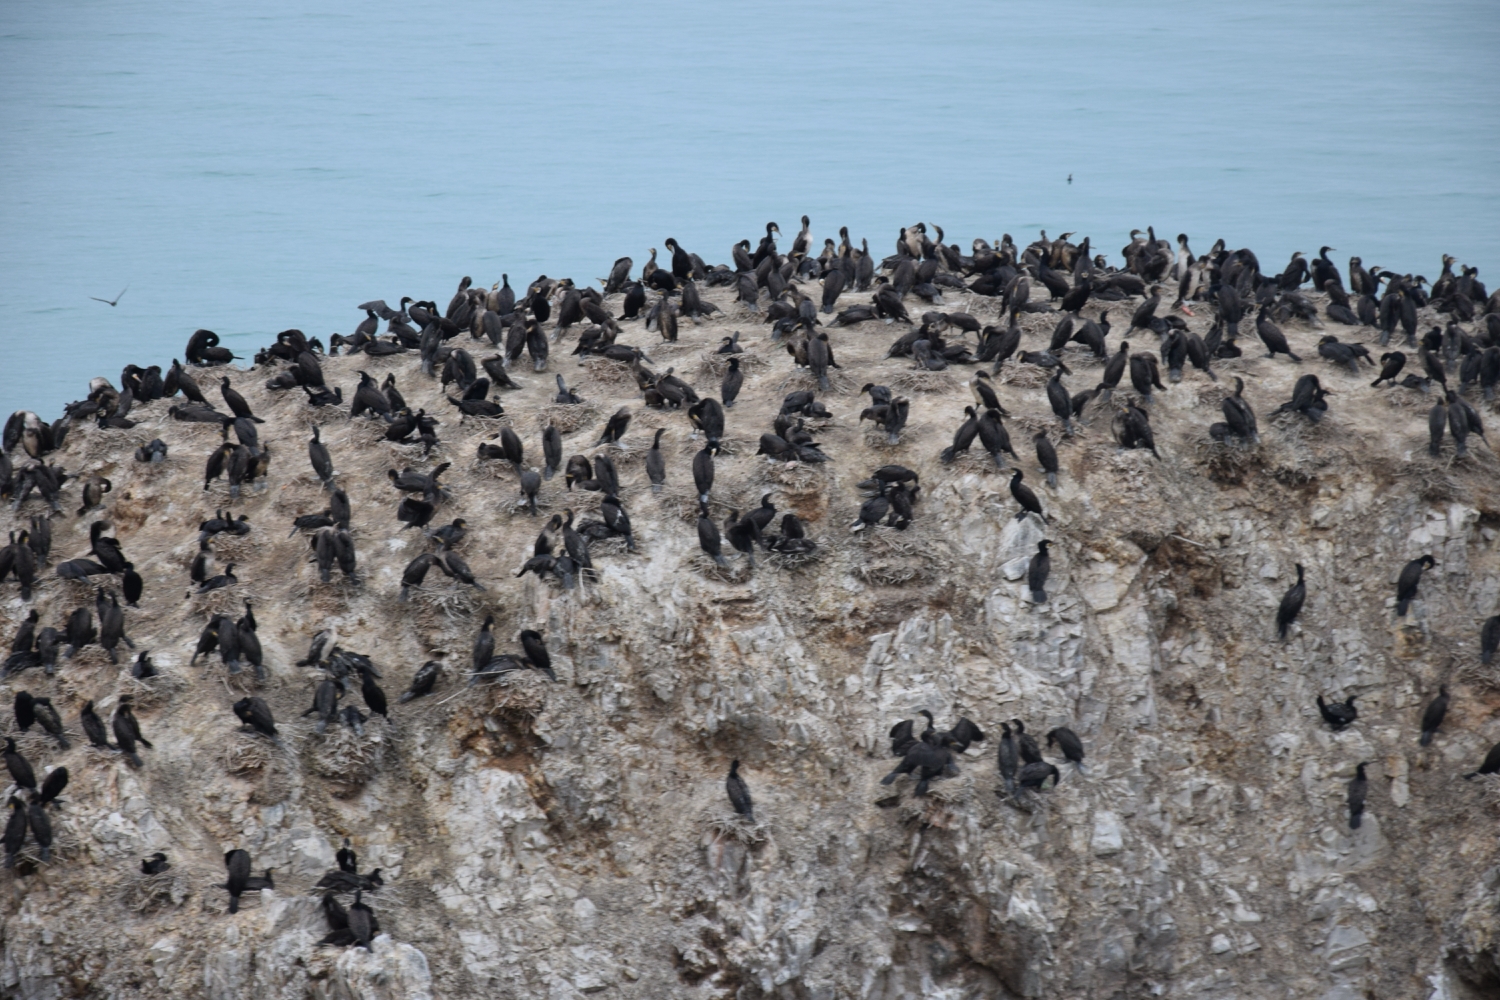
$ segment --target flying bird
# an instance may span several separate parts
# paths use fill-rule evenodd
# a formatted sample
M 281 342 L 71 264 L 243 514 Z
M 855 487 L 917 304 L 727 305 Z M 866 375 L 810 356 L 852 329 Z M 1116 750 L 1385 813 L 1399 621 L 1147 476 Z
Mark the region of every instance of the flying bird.
M 112 300 L 90 296 L 91 300 L 105 303 L 112 307 L 116 306 L 118 302 L 128 290 L 128 285 Z

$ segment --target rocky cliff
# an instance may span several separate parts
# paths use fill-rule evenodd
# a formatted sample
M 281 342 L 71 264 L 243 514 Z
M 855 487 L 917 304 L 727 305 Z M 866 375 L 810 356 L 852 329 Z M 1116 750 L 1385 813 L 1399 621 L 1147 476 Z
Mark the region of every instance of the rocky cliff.
M 810 422 L 829 462 L 789 466 L 755 454 L 787 391 L 815 387 L 759 321 L 718 289 L 703 292 L 724 311 L 667 343 L 630 321 L 619 336 L 707 395 L 718 391 L 721 338 L 740 330 L 747 383 L 729 418 L 711 506 L 715 519 L 770 501 L 804 519 L 817 552 L 716 566 L 698 549 L 690 461 L 702 445 L 682 411 L 648 409 L 624 364 L 569 355 L 576 331 L 555 346 L 546 372 L 516 366 L 500 419 L 460 418 L 412 354 L 323 358 L 324 375 L 349 398 L 362 369 L 441 419 L 437 449 L 384 440 L 385 424 L 264 387 L 281 364 L 193 372 L 212 402 L 225 372 L 259 417 L 270 474 L 232 502 L 223 481 L 201 482 L 219 427 L 170 419 L 170 398 L 135 407 L 130 430 L 77 422 L 49 462 L 112 482 L 102 510 L 81 514 L 80 480 L 64 485 L 51 562 L 86 554 L 90 522 L 103 517 L 146 583 L 124 627 L 161 673 L 140 681 L 96 646 L 4 679 L 5 724 L 37 771 L 69 767 L 50 864 L 30 844 L 0 880 L 0 992 L 13 997 L 410 998 L 414 997 L 1061 998 L 1476 998 L 1500 991 L 1500 779 L 1461 780 L 1500 737 L 1500 684 L 1479 662 L 1479 628 L 1500 600 L 1500 464 L 1476 436 L 1465 459 L 1427 455 L 1427 397 L 1319 359 L 1313 325 L 1284 324 L 1302 363 L 1265 358 L 1249 333 L 1244 358 L 1216 361 L 1217 383 L 1191 368 L 1148 405 L 1159 457 L 1115 445 L 1109 406 L 1097 406 L 1067 438 L 1047 406 L 1043 372 L 1010 359 L 995 378 L 1013 442 L 1047 515 L 1018 520 L 1007 477 L 979 449 L 947 466 L 937 460 L 970 403 L 967 366 L 921 373 L 886 350 L 908 328 L 873 322 L 829 330 L 836 361 L 824 420 Z M 597 517 L 600 495 L 547 479 L 533 518 L 508 464 L 474 455 L 510 425 L 536 468 L 547 421 L 564 430 L 565 453 L 613 456 L 638 545 L 600 541 L 576 590 L 519 570 L 552 513 Z M 466 518 L 463 553 L 483 592 L 434 573 L 400 602 L 402 569 L 432 542 L 397 522 L 389 470 L 443 463 L 449 492 L 431 526 Z M 323 671 L 296 665 L 322 628 L 378 665 L 391 715 L 320 734 L 306 711 Z M 890 726 L 925 707 L 944 725 L 966 715 L 988 733 L 924 799 L 904 777 L 888 787 Z M 328 504 L 306 457 L 307 424 L 317 423 L 352 506 L 357 576 L 323 582 L 291 520 Z M 327 931 L 314 887 L 345 836 L 386 885 L 367 896 L 383 930 L 369 950 L 316 945 Z M 1083 737 L 1088 773 L 1064 766 L 1057 788 L 1002 799 L 995 752 L 1000 723 L 1017 717 L 1036 735 L 1065 724 Z M 526 669 L 469 687 L 470 647 L 485 615 L 495 615 L 498 650 L 516 652 L 519 629 L 544 633 L 558 682 Z M 921 475 L 913 524 L 851 532 L 871 471 L 896 462 Z M 240 613 L 252 604 L 268 676 L 190 657 L 210 615 Z M 117 579 L 57 580 L 46 566 L 31 602 L 4 584 L 6 636 L 34 609 L 53 627 Z M 84 739 L 78 713 L 90 699 L 104 720 L 128 693 L 151 748 L 138 769 Z M 201 521 L 226 507 L 249 516 L 250 534 L 211 541 L 218 565 L 234 561 L 238 584 L 200 596 L 188 584 Z M 1207 433 L 1236 374 L 1261 419 L 1258 447 L 1215 443 Z M 860 419 L 864 383 L 885 383 L 911 399 L 909 424 L 895 446 Z M 71 733 L 66 752 L 36 727 L 18 735 L 7 707 L 20 689 L 53 699 Z M 229 916 L 222 856 L 236 847 L 276 883 Z M 1333 392 L 1321 422 L 1274 410 L 1308 371 Z M 1436 558 L 1410 614 L 1394 616 L 1395 574 L 1425 552 Z M 280 743 L 242 731 L 230 705 L 254 692 L 275 712 Z M 1272 620 L 1299 562 L 1307 569 L 1308 602 L 1284 643 Z M 1053 540 L 1048 601 L 1032 602 L 1024 571 L 1039 539 Z M 1431 746 L 1418 746 L 1420 712 L 1444 683 L 1453 706 Z M 1345 787 L 1359 761 L 1371 762 L 1363 826 L 1349 829 Z M 1095 385 L 1102 361 L 1074 343 L 1064 353 L 1072 392 Z M 755 823 L 734 816 L 723 783 L 735 758 L 755 799 Z M 1314 697 L 1357 697 L 1359 720 L 1337 733 L 1320 719 Z M 1044 486 L 1030 440 L 1045 429 L 1061 455 L 1058 487 Z M 656 428 L 665 428 L 666 488 L 652 492 L 642 462 Z M 1044 349 L 1058 315 L 1021 313 L 1025 349 Z M 444 664 L 432 695 L 395 704 L 422 663 Z M 950 291 L 945 308 L 997 322 L 994 300 Z M 624 405 L 634 416 L 619 446 L 594 447 L 605 419 Z M 135 462 L 133 449 L 155 437 L 170 445 L 165 463 Z M 35 495 L 8 516 L 15 531 L 49 510 Z M 174 867 L 143 877 L 139 861 L 159 849 Z M 585 402 L 553 404 L 559 371 Z M 1133 301 L 1115 310 L 1114 352 Z

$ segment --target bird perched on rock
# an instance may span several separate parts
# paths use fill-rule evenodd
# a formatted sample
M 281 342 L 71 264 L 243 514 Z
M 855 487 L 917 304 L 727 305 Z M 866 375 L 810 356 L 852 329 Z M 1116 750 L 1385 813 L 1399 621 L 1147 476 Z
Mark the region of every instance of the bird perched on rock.
M 730 770 L 726 780 L 726 791 L 732 806 L 737 814 L 743 817 L 751 823 L 755 822 L 753 810 L 753 802 L 747 785 L 739 773 L 740 760 L 736 759 L 732 761 Z
M 1290 626 L 1299 615 L 1305 601 L 1306 591 L 1303 565 L 1299 563 L 1295 565 L 1297 576 L 1296 583 L 1290 587 L 1283 597 L 1277 612 L 1276 621 L 1279 639 L 1285 640 Z
M 1354 722 L 1358 716 L 1358 712 L 1354 704 L 1355 696 L 1350 695 L 1344 703 L 1326 703 L 1321 695 L 1317 695 L 1316 702 L 1323 719 L 1336 730 L 1341 730 Z

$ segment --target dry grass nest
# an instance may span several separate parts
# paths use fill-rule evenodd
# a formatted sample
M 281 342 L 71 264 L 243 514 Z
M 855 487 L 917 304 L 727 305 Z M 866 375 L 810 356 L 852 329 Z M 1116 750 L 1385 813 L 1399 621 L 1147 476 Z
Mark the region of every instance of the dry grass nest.
M 439 624 L 440 617 L 450 622 L 467 621 L 488 605 L 493 603 L 488 591 L 482 591 L 463 583 L 443 578 L 431 585 L 410 588 L 408 601 L 403 605 L 393 594 L 392 599 L 398 608 L 404 608 L 408 612 L 413 612 L 424 626 L 429 627 Z
M 900 449 L 908 446 L 911 437 L 919 434 L 926 429 L 927 425 L 923 423 L 909 424 L 899 433 L 897 442 L 891 443 L 886 431 L 877 425 L 869 424 L 863 425 L 863 442 L 866 448 L 877 451 L 888 451 Z
M 748 377 L 752 373 L 768 369 L 771 365 L 765 355 L 745 352 L 737 354 L 719 354 L 715 349 L 703 351 L 700 355 L 698 370 L 699 377 L 706 379 L 721 380 L 729 369 L 729 359 L 738 357 L 740 370 Z
M 794 368 L 778 385 L 776 391 L 780 393 L 789 393 L 795 391 L 827 392 L 836 395 L 851 395 L 857 393 L 859 383 L 842 369 L 829 369 L 827 375 L 829 386 L 828 390 L 820 390 L 817 378 L 808 370 Z
M 1211 480 L 1226 485 L 1239 485 L 1247 473 L 1261 465 L 1259 446 L 1247 446 L 1231 443 L 1222 444 L 1205 435 L 1201 440 L 1196 440 L 1192 446 L 1198 461 L 1206 470 Z
M 630 364 L 602 357 L 590 355 L 585 357 L 581 363 L 585 376 L 585 383 L 595 395 L 634 395 L 639 391 L 634 373 Z M 585 392 L 585 399 L 589 395 Z
M 706 810 L 703 820 L 705 844 L 724 839 L 733 839 L 751 848 L 766 842 L 769 836 L 769 828 L 763 822 L 750 822 L 736 813 L 725 813 L 718 809 Z
M 26 732 L 8 732 L 0 734 L 0 738 L 7 736 L 15 738 L 17 750 L 31 763 L 37 772 L 40 779 L 41 766 L 66 752 L 58 744 L 57 739 L 35 725 Z M 64 734 L 73 747 L 86 742 L 81 733 L 77 733 L 64 726 Z
M 1008 467 L 1003 469 L 996 465 L 993 459 L 979 447 L 977 444 L 967 452 L 956 455 L 951 463 L 947 467 L 961 474 L 976 474 L 980 475 L 1001 474 L 1009 477 L 1012 470 Z
M 688 561 L 695 571 L 706 578 L 732 584 L 739 584 L 748 581 L 753 573 L 746 558 L 731 550 L 723 555 L 728 565 L 720 566 L 706 553 L 698 552 L 691 556 Z
M 1387 405 L 1393 409 L 1405 411 L 1426 413 L 1439 400 L 1437 394 L 1424 393 L 1399 386 L 1391 386 L 1387 385 L 1380 390 Z
M 536 425 L 539 430 L 544 430 L 550 424 L 554 425 L 561 434 L 570 434 L 589 426 L 602 425 L 605 419 L 604 411 L 597 403 L 586 401 L 574 404 L 564 404 L 550 403 L 539 408 L 536 413 Z M 633 376 L 630 380 L 630 387 L 634 387 Z
M 241 577 L 239 583 L 202 594 L 190 590 L 186 591 L 189 621 L 204 622 L 212 615 L 225 615 L 237 620 L 245 614 L 244 602 L 248 600 L 255 607 L 268 608 L 272 606 L 259 590 L 250 584 L 245 578 Z M 226 559 L 215 547 L 215 553 L 221 571 L 226 562 L 239 562 L 234 559 Z M 341 576 L 335 568 L 335 577 Z
M 900 801 L 900 814 L 904 822 L 918 821 L 921 825 L 947 829 L 959 822 L 959 811 L 974 798 L 975 780 L 971 768 L 960 764 L 961 770 L 959 776 L 939 778 L 930 782 L 927 796 L 914 795 L 916 782 L 907 777 L 897 779 L 908 786 Z
M 238 777 L 256 776 L 278 767 L 285 769 L 292 764 L 292 753 L 284 743 L 279 743 L 259 734 L 241 730 L 218 740 L 213 750 L 213 759 L 226 773 Z
M 118 904 L 135 914 L 146 914 L 158 911 L 168 906 L 181 907 L 196 887 L 214 883 L 216 876 L 221 884 L 226 877 L 222 871 L 216 872 L 200 866 L 170 860 L 171 867 L 165 871 L 149 875 L 143 873 L 137 868 L 127 873 L 116 886 L 115 897 Z
M 776 485 L 785 492 L 795 495 L 803 495 L 822 492 L 826 488 L 827 476 L 820 464 L 806 464 L 799 462 L 787 463 L 778 462 L 769 464 L 765 471 L 765 480 Z
M 786 572 L 794 572 L 822 561 L 827 553 L 826 541 L 822 536 L 814 539 L 818 547 L 810 552 L 787 553 L 781 552 L 767 552 L 763 557 L 765 563 L 776 570 Z
M 1043 388 L 1051 377 L 1051 372 L 1035 365 L 1021 363 L 1014 359 L 1009 363 L 1003 365 L 998 373 L 993 376 L 995 384 L 1012 386 L 1019 388 Z
M 158 666 L 158 675 L 144 679 L 138 679 L 130 675 L 128 670 L 121 670 L 120 685 L 123 693 L 131 694 L 134 698 L 137 710 L 149 710 L 160 707 L 170 702 L 176 694 L 187 688 L 188 682 L 177 673 L 164 671 Z
M 743 513 L 758 505 L 761 496 L 765 491 L 763 480 L 738 470 L 731 472 L 722 469 L 716 474 L 715 482 L 708 501 L 710 516 L 719 521 L 733 509 Z M 650 494 L 663 508 L 676 514 L 682 520 L 696 523 L 699 507 L 697 490 L 691 483 L 683 484 L 666 483 L 660 493 Z
M 346 797 L 355 793 L 379 772 L 387 739 L 378 731 L 384 723 L 372 716 L 362 736 L 341 723 L 331 723 L 326 733 L 312 736 L 307 751 L 313 772 L 330 783 L 332 793 L 337 797 Z
M 953 375 L 945 371 L 908 370 L 895 373 L 886 379 L 886 384 L 895 393 L 931 394 L 952 392 L 958 388 L 961 382 Z
M 867 558 L 855 561 L 852 571 L 857 578 L 875 586 L 899 586 L 932 578 L 949 555 L 948 542 L 930 529 L 921 525 L 922 512 L 919 506 L 914 522 L 904 531 L 884 526 L 868 527 L 854 535 L 856 546 L 865 552 Z
M 481 693 L 475 708 L 487 715 L 499 716 L 517 724 L 520 729 L 529 732 L 533 720 L 545 710 L 553 682 L 538 670 L 523 669 L 504 672 L 494 679 L 474 686 Z

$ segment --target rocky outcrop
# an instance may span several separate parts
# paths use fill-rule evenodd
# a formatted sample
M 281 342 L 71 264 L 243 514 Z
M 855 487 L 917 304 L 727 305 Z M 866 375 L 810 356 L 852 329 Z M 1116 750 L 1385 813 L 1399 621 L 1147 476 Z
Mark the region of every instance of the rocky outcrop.
M 863 432 L 853 385 L 916 377 L 884 351 L 899 332 L 877 322 L 831 332 L 842 372 L 825 399 L 835 418 L 817 429 L 831 462 L 789 469 L 753 454 L 784 393 L 805 384 L 783 351 L 717 290 L 710 296 L 732 314 L 658 346 L 636 326 L 621 335 L 708 393 L 718 384 L 710 348 L 736 328 L 757 360 L 730 420 L 714 492 L 714 517 L 771 499 L 806 520 L 818 553 L 717 570 L 697 550 L 689 462 L 701 445 L 682 414 L 643 409 L 631 379 L 594 358 L 581 368 L 559 346 L 547 374 L 518 373 L 501 421 L 460 420 L 410 356 L 326 359 L 329 382 L 351 392 L 360 366 L 443 418 L 437 451 L 383 441 L 381 426 L 265 390 L 266 370 L 232 373 L 274 451 L 269 481 L 236 502 L 200 477 L 217 428 L 169 420 L 166 400 L 138 408 L 129 433 L 78 424 L 54 459 L 70 472 L 110 477 L 105 515 L 148 586 L 126 629 L 163 675 L 139 682 L 92 646 L 47 677 L 34 669 L 5 679 L 4 693 L 50 694 L 73 730 L 86 699 L 107 715 L 129 693 L 153 748 L 138 771 L 76 737 L 66 753 L 32 731 L 20 742 L 36 769 L 70 768 L 52 864 L 26 858 L 1 877 L 0 992 L 17 997 L 726 997 L 801 1000 L 992 997 L 1480 997 L 1497 988 L 1495 780 L 1461 781 L 1500 737 L 1495 673 L 1478 665 L 1478 626 L 1500 599 L 1500 485 L 1495 458 L 1476 440 L 1467 460 L 1429 459 L 1422 403 L 1315 361 L 1313 329 L 1288 327 L 1305 365 L 1249 357 L 1219 365 L 1246 377 L 1265 440 L 1252 450 L 1209 442 L 1224 388 L 1192 372 L 1150 404 L 1160 457 L 1115 448 L 1105 411 L 1062 440 L 1035 373 L 1009 363 L 997 381 L 1026 470 L 1031 433 L 1048 428 L 1063 458 L 1058 489 L 1037 485 L 1048 519 L 1018 518 L 1003 475 L 986 460 L 937 461 L 968 400 L 961 369 L 913 381 L 910 426 L 896 447 Z M 593 517 L 599 496 L 547 481 L 541 519 L 527 516 L 508 465 L 471 457 L 508 423 L 536 466 L 557 369 L 596 414 L 566 435 L 566 453 L 592 454 L 604 416 L 627 404 L 636 414 L 616 459 L 639 547 L 596 545 L 594 573 L 574 592 L 518 571 L 547 515 L 571 508 Z M 398 524 L 386 469 L 448 461 L 451 494 L 434 523 L 466 517 L 465 556 L 485 590 L 457 586 L 435 573 L 402 604 L 399 575 L 428 542 Z M 304 718 L 319 672 L 295 665 L 320 627 L 379 665 L 392 716 L 319 736 Z M 289 521 L 327 503 L 304 458 L 307 421 L 318 422 L 353 508 L 359 581 L 321 583 Z M 976 720 L 990 736 L 923 800 L 904 778 L 887 787 L 889 726 L 919 709 Z M 313 888 L 345 835 L 387 884 L 368 897 L 383 927 L 369 951 L 317 946 L 326 929 Z M 1083 736 L 1088 764 L 1042 795 L 1000 798 L 994 737 L 1014 717 L 1039 737 L 1062 724 Z M 469 688 L 469 647 L 485 614 L 494 614 L 501 650 L 525 627 L 546 634 L 558 683 L 529 670 Z M 210 612 L 238 613 L 252 600 L 270 676 L 263 684 L 190 655 Z M 912 527 L 851 533 L 864 477 L 890 461 L 918 470 L 923 488 Z M 216 594 L 183 598 L 198 522 L 224 506 L 251 516 L 251 535 L 214 544 L 242 582 Z M 93 598 L 92 588 L 48 578 L 29 605 L 6 583 L 2 611 L 12 633 L 33 605 L 52 626 Z M 227 915 L 222 852 L 244 847 L 277 884 Z M 1337 391 L 1322 424 L 1270 413 L 1307 369 Z M 230 704 L 253 689 L 275 710 L 281 743 L 239 733 Z M 1438 559 L 1408 617 L 1394 618 L 1394 578 L 1405 561 L 1429 551 Z M 54 523 L 54 563 L 89 546 L 69 485 Z M 1308 604 L 1284 644 L 1272 619 L 1299 562 L 1308 572 Z M 1433 745 L 1419 747 L 1417 719 L 1440 682 L 1455 699 Z M 1054 541 L 1047 602 L 1032 602 L 1024 571 L 1039 539 Z M 1315 696 L 1358 696 L 1359 722 L 1335 733 L 1317 717 Z M 1345 785 L 1358 761 L 1372 762 L 1364 825 L 1348 828 Z M 735 758 L 755 797 L 756 823 L 735 819 L 722 784 Z M 641 460 L 657 426 L 670 456 L 667 489 L 651 492 Z M 445 664 L 433 695 L 395 706 L 416 669 L 431 659 Z M 133 463 L 134 446 L 155 436 L 171 444 L 166 464 Z M 141 877 L 138 860 L 161 849 L 175 865 L 165 878 Z M 1070 347 L 1077 389 L 1097 382 L 1092 359 Z M 1029 347 L 1048 335 L 1046 317 L 1026 316 Z M 47 508 L 35 498 L 11 515 L 13 529 Z

